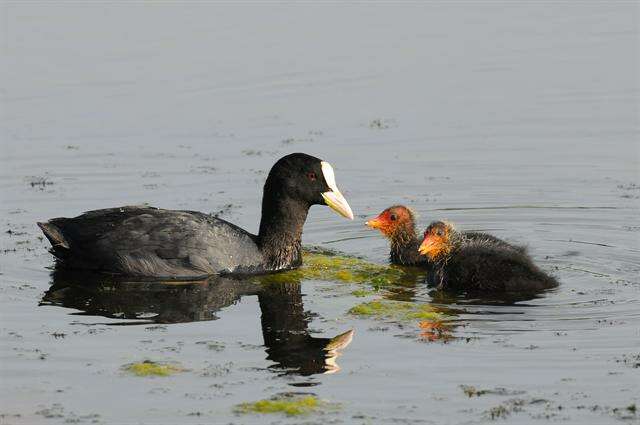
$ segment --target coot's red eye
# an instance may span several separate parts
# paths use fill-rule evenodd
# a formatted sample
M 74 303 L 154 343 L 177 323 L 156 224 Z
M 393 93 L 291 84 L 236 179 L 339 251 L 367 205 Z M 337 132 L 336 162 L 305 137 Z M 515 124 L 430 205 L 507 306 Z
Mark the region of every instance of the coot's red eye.
M 309 172 L 308 171 L 307 176 L 311 181 L 315 181 L 317 177 L 315 172 Z

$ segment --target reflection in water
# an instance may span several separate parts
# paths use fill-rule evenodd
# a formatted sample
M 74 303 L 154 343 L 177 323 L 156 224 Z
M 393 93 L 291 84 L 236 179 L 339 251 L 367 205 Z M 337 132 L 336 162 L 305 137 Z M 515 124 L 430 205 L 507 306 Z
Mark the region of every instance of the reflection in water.
M 291 282 L 280 284 L 263 283 L 259 277 L 247 280 L 216 276 L 202 281 L 178 282 L 128 281 L 102 275 L 55 271 L 53 275 L 53 284 L 42 298 L 41 305 L 51 305 L 77 309 L 81 315 L 97 315 L 111 318 L 137 320 L 133 323 L 181 323 L 195 321 L 215 320 L 220 310 L 239 301 L 244 296 L 257 295 L 262 313 L 261 322 L 267 358 L 275 363 L 271 368 L 290 373 L 309 375 L 320 373 L 332 373 L 339 370 L 336 361 L 340 349 L 345 348 L 351 341 L 354 331 L 349 331 L 332 338 L 317 338 L 309 335 L 308 326 L 312 316 L 309 312 L 304 312 L 300 282 Z
M 303 310 L 302 296 L 300 290 L 300 283 L 281 283 L 265 285 L 259 295 L 259 301 L 262 314 L 262 331 L 269 359 L 276 362 L 276 368 L 304 375 L 313 374 L 320 370 L 324 370 L 328 373 L 338 372 L 339 368 L 335 362 L 339 349 L 345 347 L 351 342 L 353 331 L 349 331 L 333 338 L 319 338 L 311 337 L 308 333 L 307 327 L 311 319 L 311 314 Z
M 40 304 L 61 306 L 81 310 L 80 315 L 95 315 L 119 319 L 142 319 L 146 321 L 137 323 L 179 323 L 217 319 L 216 313 L 221 309 L 238 301 L 245 295 L 254 295 L 258 293 L 259 286 L 250 282 L 224 278 L 209 279 L 200 281 L 180 282 L 130 281 L 116 279 L 103 275 L 83 273 L 74 273 L 55 271 L 53 275 L 53 284 L 45 294 Z
M 446 343 L 461 339 L 457 332 L 471 321 L 482 321 L 484 317 L 499 314 L 505 308 L 509 308 L 507 314 L 512 315 L 517 314 L 527 318 L 531 308 L 535 308 L 537 304 L 526 302 L 546 297 L 548 293 L 555 292 L 557 288 L 533 292 L 507 293 L 482 293 L 451 289 L 438 289 L 431 273 L 425 270 L 403 267 L 403 277 L 391 281 L 379 294 L 382 298 L 362 303 L 349 311 L 358 316 L 382 320 L 387 324 L 397 322 L 402 328 L 412 330 L 407 335 L 415 335 L 419 341 Z M 392 304 L 385 301 L 399 302 L 403 304 Z M 422 317 L 427 316 L 433 311 L 433 317 Z M 468 337 L 460 340 L 469 341 Z
M 455 339 L 454 332 L 456 326 L 453 322 L 433 321 L 421 321 L 418 325 L 420 329 L 419 338 L 424 341 L 433 342 L 439 341 L 442 342 L 446 342 Z
M 391 266 L 402 271 L 400 275 L 390 280 L 384 288 L 386 292 L 385 298 L 398 301 L 421 301 L 436 305 L 474 305 L 478 304 L 491 305 L 511 305 L 544 297 L 547 293 L 556 291 L 556 288 L 546 289 L 536 291 L 502 292 L 477 291 L 473 292 L 451 288 L 444 289 L 438 288 L 439 280 L 434 271 L 411 267 Z
M 545 297 L 547 293 L 556 291 L 556 288 L 534 291 L 528 291 L 517 293 L 487 293 L 469 292 L 457 290 L 430 289 L 429 295 L 433 303 L 448 305 L 459 305 L 461 306 L 468 305 L 508 306 L 517 304 L 524 307 L 523 302 Z

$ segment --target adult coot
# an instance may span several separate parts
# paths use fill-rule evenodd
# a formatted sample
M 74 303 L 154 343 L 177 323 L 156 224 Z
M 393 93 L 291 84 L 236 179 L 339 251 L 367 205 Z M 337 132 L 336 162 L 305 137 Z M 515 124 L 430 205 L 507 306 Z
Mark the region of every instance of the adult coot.
M 419 255 L 418 248 L 422 239 L 418 235 L 416 231 L 415 215 L 408 207 L 401 205 L 396 205 L 388 208 L 383 211 L 376 217 L 364 223 L 370 227 L 378 230 L 386 237 L 390 240 L 390 259 L 393 264 L 420 266 L 429 266 L 433 265 L 428 256 Z M 515 249 L 524 252 L 526 248 L 519 246 L 515 246 L 486 233 L 468 231 L 463 233 L 466 239 L 484 241 L 490 241 L 497 245 L 507 248 Z
M 69 269 L 84 269 L 131 276 L 159 278 L 195 278 L 215 274 L 257 274 L 298 267 L 301 263 L 301 238 L 303 226 L 310 206 L 317 204 L 327 205 L 343 216 L 353 219 L 353 214 L 347 202 L 336 186 L 333 168 L 329 163 L 302 153 L 293 153 L 282 158 L 272 167 L 264 186 L 261 221 L 258 234 L 254 235 L 224 220 L 201 212 L 167 210 L 144 206 L 129 206 L 91 211 L 74 218 L 57 218 L 38 224 L 52 245 L 51 251 L 56 258 L 58 267 Z
M 554 287 L 558 285 L 556 280 L 538 268 L 524 250 L 492 236 L 484 238 L 480 236 L 470 238 L 463 232 L 456 231 L 452 225 L 444 222 L 432 222 L 424 234 L 424 239 L 419 248 L 419 252 L 429 258 L 435 265 L 440 288 L 462 289 L 470 292 L 491 293 L 531 293 Z

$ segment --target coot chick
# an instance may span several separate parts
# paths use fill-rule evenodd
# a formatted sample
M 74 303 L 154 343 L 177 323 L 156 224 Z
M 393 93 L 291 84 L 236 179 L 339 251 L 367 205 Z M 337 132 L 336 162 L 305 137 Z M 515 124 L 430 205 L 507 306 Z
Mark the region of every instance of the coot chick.
M 393 264 L 412 266 L 428 266 L 428 261 L 427 257 L 420 255 L 418 249 L 421 240 L 418 236 L 416 230 L 414 213 L 408 208 L 402 205 L 396 205 L 388 208 L 383 211 L 376 217 L 364 223 L 371 228 L 379 230 L 390 242 L 390 259 Z
M 434 263 L 439 288 L 466 290 L 470 292 L 495 293 L 532 293 L 558 286 L 557 281 L 537 267 L 523 249 L 509 244 L 492 236 L 488 238 L 476 237 L 469 238 L 465 233 L 456 231 L 452 225 L 444 222 L 432 222 L 424 234 L 424 238 L 418 251 Z
M 380 230 L 381 233 L 390 240 L 390 259 L 393 264 L 416 266 L 430 266 L 432 264 L 428 257 L 419 254 L 418 249 L 422 239 L 416 232 L 415 215 L 408 207 L 401 205 L 396 205 L 388 208 L 383 211 L 376 217 L 364 223 L 369 227 Z M 485 233 L 468 231 L 463 233 L 467 239 L 490 241 L 498 245 L 526 252 L 524 247 L 512 245 L 491 235 Z
M 353 214 L 347 202 L 336 186 L 333 168 L 329 163 L 304 153 L 294 153 L 282 158 L 272 167 L 264 186 L 259 234 L 254 235 L 227 221 L 200 212 L 167 210 L 144 206 L 129 206 L 91 211 L 74 218 L 57 218 L 38 224 L 52 245 L 51 251 L 57 259 L 57 267 L 68 269 L 82 269 L 129 276 L 175 279 L 196 278 L 217 274 L 259 274 L 298 267 L 301 263 L 301 234 L 309 208 L 313 205 L 327 205 L 346 218 L 353 219 Z

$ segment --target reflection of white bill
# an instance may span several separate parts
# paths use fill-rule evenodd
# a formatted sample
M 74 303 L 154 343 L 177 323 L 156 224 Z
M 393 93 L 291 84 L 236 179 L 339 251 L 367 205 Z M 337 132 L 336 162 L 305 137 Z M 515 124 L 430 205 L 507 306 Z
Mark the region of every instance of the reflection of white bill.
M 327 356 L 325 359 L 325 370 L 324 374 L 332 374 L 337 372 L 341 369 L 336 362 L 337 359 L 341 354 L 340 350 L 346 347 L 351 343 L 354 334 L 354 330 L 350 330 L 346 332 L 338 335 L 330 340 L 330 342 L 323 348 L 327 352 Z

